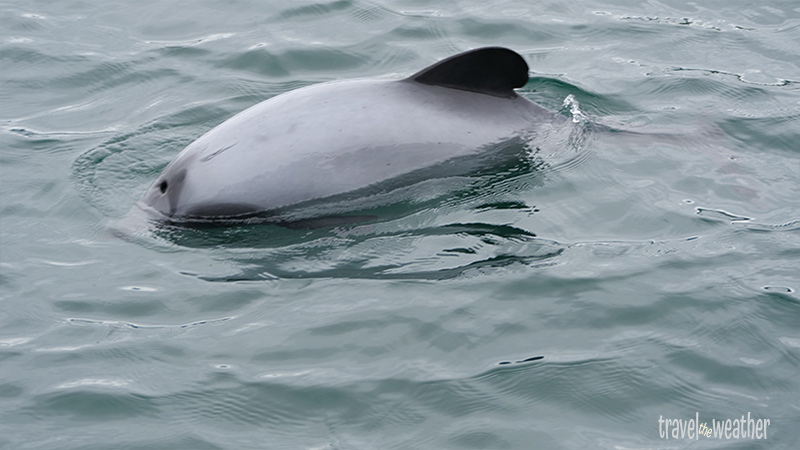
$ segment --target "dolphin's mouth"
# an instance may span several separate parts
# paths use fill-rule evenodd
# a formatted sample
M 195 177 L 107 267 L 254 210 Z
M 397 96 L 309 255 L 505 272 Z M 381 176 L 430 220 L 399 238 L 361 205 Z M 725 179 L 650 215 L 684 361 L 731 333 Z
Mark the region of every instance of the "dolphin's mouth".
M 257 206 L 245 203 L 217 203 L 213 204 L 209 204 L 193 206 L 188 208 L 185 213 L 180 216 L 181 219 L 196 220 L 228 220 L 243 219 L 254 216 L 262 212 Z
M 242 203 L 233 203 L 201 205 L 189 208 L 180 214 L 161 210 L 145 201 L 141 201 L 136 204 L 148 214 L 151 219 L 159 222 L 187 226 L 215 223 L 223 223 L 232 224 L 249 222 L 256 218 L 264 219 L 272 216 L 268 212 L 258 209 L 256 206 Z
M 212 201 L 204 202 L 200 201 L 193 204 L 180 204 L 185 200 L 183 191 L 185 186 L 186 169 L 182 169 L 174 173 L 163 176 L 154 183 L 139 202 L 140 208 L 146 210 L 149 216 L 154 220 L 167 223 L 182 224 L 218 222 L 239 222 L 263 214 L 263 208 L 244 202 L 218 202 Z

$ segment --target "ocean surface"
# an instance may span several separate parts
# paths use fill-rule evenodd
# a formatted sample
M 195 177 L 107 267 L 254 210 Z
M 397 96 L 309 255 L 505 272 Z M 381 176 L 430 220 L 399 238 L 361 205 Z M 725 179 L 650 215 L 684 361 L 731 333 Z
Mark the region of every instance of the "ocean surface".
M 792 1 L 398 1 L 100 1 L 0 1 L 0 449 L 551 449 L 796 448 L 800 434 L 800 2 Z M 521 53 L 530 66 L 530 82 L 518 94 L 571 119 L 529 139 L 515 164 L 416 186 L 372 211 L 377 220 L 308 230 L 263 225 L 211 228 L 147 227 L 121 232 L 127 213 L 170 160 L 190 142 L 236 113 L 273 96 L 314 83 L 361 77 L 402 78 L 448 56 L 480 46 L 506 46 Z M 728 436 L 696 433 L 729 419 Z

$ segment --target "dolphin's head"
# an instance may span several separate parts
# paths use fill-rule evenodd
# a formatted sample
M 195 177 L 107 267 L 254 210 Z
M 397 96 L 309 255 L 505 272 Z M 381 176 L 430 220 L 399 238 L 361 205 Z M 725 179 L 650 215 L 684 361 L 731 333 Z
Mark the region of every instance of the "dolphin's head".
M 170 217 L 185 215 L 186 212 L 181 203 L 181 193 L 186 183 L 186 168 L 179 170 L 165 170 L 147 190 L 141 201 L 148 206 L 154 209 L 165 216 Z
M 225 194 L 232 187 L 219 177 L 210 177 L 201 170 L 200 164 L 192 154 L 184 153 L 167 166 L 142 197 L 141 202 L 146 206 L 164 216 L 167 220 L 183 222 L 215 220 L 248 216 L 259 212 L 258 207 L 248 204 L 230 201 Z

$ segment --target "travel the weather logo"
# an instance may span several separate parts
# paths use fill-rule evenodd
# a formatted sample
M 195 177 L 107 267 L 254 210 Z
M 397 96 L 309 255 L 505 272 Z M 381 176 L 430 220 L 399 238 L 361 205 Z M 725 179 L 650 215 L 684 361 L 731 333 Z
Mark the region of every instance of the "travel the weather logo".
M 659 437 L 663 439 L 692 439 L 697 440 L 701 438 L 718 439 L 767 439 L 767 429 L 770 424 L 770 419 L 753 419 L 750 412 L 736 419 L 718 420 L 714 419 L 701 421 L 697 411 L 695 417 L 691 419 L 666 419 L 660 415 L 658 420 L 659 428 Z

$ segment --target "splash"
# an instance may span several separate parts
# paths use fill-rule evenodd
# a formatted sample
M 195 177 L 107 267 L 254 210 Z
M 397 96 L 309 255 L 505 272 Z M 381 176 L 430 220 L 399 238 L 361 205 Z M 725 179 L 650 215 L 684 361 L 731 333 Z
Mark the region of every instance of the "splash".
M 583 123 L 587 122 L 586 117 L 580 109 L 579 102 L 575 98 L 573 94 L 569 94 L 564 100 L 562 104 L 562 108 L 569 108 L 569 111 L 572 117 L 572 123 Z

